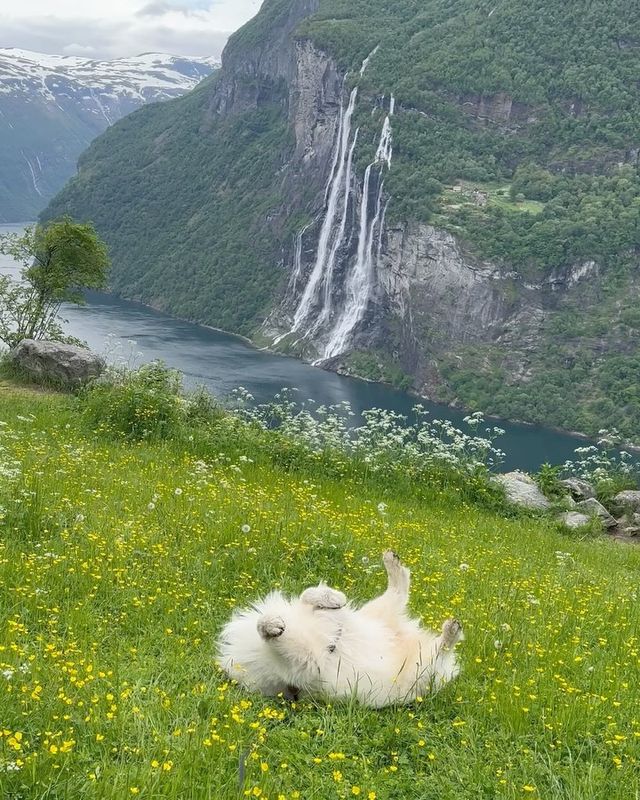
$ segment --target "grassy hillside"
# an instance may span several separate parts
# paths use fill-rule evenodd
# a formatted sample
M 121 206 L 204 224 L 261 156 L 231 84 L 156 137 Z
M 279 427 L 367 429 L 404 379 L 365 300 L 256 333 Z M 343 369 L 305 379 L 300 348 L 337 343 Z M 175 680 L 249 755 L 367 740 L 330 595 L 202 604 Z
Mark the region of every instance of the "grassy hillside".
M 3 695 L 0 734 L 0 784 L 6 800 L 164 798 L 188 800 L 339 798 L 454 800 L 513 798 L 630 800 L 639 790 L 640 704 L 637 689 L 640 661 L 639 550 L 602 540 L 579 541 L 534 518 L 506 518 L 488 510 L 492 498 L 459 490 L 445 481 L 387 480 L 333 465 L 333 477 L 270 434 L 261 437 L 223 417 L 178 439 L 135 441 L 117 437 L 107 425 L 90 426 L 75 398 L 11 392 L 0 385 L 0 673 Z M 388 546 L 398 550 L 414 571 L 412 610 L 434 626 L 453 613 L 463 621 L 468 639 L 461 647 L 463 674 L 449 688 L 410 707 L 372 712 L 347 703 L 286 702 L 243 694 L 214 668 L 215 635 L 232 608 L 276 585 L 294 593 L 323 577 L 361 602 L 384 586 L 378 555 Z M 150 424 L 152 409 L 138 403 L 140 424 Z

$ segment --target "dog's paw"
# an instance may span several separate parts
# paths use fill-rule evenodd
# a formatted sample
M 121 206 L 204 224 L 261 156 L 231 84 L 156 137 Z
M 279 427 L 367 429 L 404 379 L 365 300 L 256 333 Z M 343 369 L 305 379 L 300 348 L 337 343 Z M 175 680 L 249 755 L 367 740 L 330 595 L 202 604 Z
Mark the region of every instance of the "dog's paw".
M 257 625 L 258 632 L 263 639 L 268 640 L 274 639 L 280 637 L 285 630 L 285 623 L 281 617 L 275 616 L 266 616 L 266 615 L 259 618 Z
M 382 560 L 389 579 L 390 585 L 396 588 L 404 591 L 408 591 L 408 583 L 410 574 L 409 568 L 405 567 L 400 558 L 394 551 L 389 550 L 383 553 Z
M 442 632 L 443 643 L 448 647 L 452 647 L 459 642 L 463 640 L 464 636 L 461 623 L 456 619 L 448 619 L 443 623 Z
M 398 570 L 403 568 L 402 562 L 399 556 L 395 552 L 391 550 L 386 550 L 382 556 L 382 560 L 384 565 L 387 570 Z
M 345 606 L 347 602 L 346 596 L 343 593 L 328 586 L 321 585 L 319 586 L 306 589 L 300 597 L 301 601 L 309 604 L 318 609 L 325 609 L 336 610 Z

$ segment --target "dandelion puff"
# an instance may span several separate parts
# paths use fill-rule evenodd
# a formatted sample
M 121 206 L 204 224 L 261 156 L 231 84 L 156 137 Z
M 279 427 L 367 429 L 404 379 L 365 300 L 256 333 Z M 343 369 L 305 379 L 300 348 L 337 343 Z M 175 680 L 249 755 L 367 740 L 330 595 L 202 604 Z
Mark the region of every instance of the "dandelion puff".
M 247 534 L 251 531 L 251 525 L 244 523 L 241 528 L 242 533 Z
M 183 490 L 179 487 L 174 490 L 175 497 L 176 496 L 180 496 L 183 494 Z
M 459 565 L 459 570 L 463 572 L 469 571 L 470 565 L 464 562 Z

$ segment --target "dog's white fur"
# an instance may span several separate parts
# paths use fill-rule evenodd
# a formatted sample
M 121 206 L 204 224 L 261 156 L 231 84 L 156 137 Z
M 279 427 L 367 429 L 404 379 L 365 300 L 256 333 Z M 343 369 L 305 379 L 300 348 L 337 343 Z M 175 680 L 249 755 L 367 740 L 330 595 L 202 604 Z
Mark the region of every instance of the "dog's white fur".
M 290 699 L 296 699 L 299 693 L 329 698 L 355 697 L 365 705 L 378 708 L 395 703 L 408 703 L 441 687 L 459 673 L 459 666 L 454 647 L 464 637 L 460 623 L 452 618 L 444 623 L 440 634 L 426 629 L 407 615 L 410 573 L 393 552 L 389 551 L 382 556 L 388 577 L 387 591 L 358 609 L 348 603 L 344 594 L 324 584 L 305 590 L 298 598 L 288 599 L 276 590 L 249 609 L 236 611 L 221 633 L 217 648 L 220 664 L 230 677 L 246 688 L 267 695 L 283 694 Z

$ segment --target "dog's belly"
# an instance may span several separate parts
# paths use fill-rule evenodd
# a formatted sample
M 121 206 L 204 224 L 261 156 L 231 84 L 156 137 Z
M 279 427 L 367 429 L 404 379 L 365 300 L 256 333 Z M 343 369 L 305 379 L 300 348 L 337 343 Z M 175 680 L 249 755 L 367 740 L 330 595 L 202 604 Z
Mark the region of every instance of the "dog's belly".
M 325 662 L 322 677 L 324 691 L 334 696 L 343 697 L 356 694 L 361 701 L 373 706 L 382 706 L 405 695 L 422 670 L 419 660 L 416 636 L 409 636 L 397 633 L 382 623 L 359 619 L 353 625 L 345 628 L 334 652 Z

